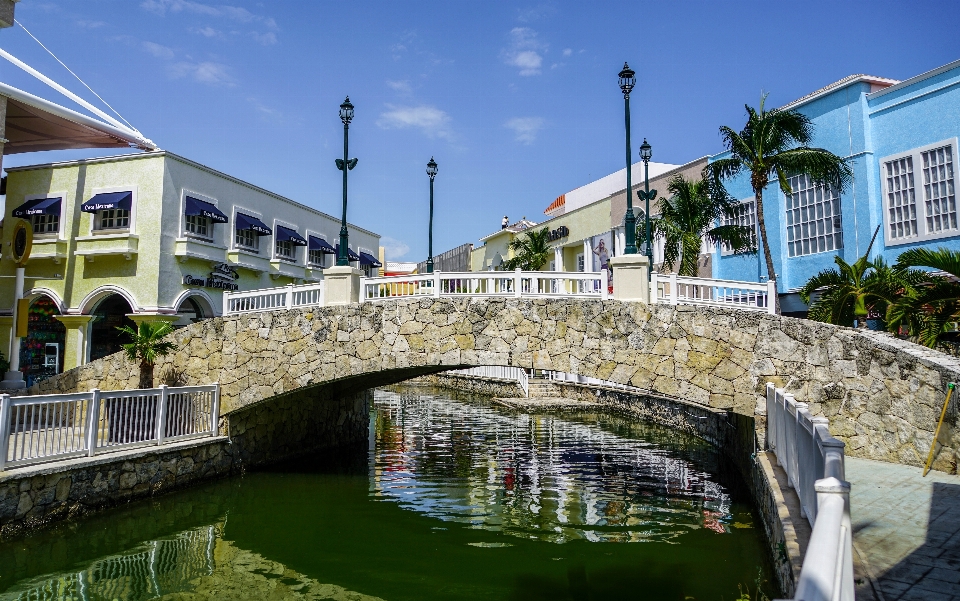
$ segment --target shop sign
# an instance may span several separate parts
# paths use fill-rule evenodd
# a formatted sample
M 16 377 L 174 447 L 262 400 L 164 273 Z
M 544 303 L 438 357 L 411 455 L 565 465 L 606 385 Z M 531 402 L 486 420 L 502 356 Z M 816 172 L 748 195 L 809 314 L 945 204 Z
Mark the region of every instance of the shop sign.
M 185 275 L 183 278 L 183 285 L 190 286 L 199 286 L 219 289 L 231 291 L 235 291 L 240 288 L 236 282 L 240 275 L 226 263 L 220 263 L 214 265 L 212 270 L 207 278 L 195 277 L 191 275 Z
M 556 229 L 549 232 L 549 240 L 554 241 L 569 236 L 569 228 L 566 226 L 561 226 Z

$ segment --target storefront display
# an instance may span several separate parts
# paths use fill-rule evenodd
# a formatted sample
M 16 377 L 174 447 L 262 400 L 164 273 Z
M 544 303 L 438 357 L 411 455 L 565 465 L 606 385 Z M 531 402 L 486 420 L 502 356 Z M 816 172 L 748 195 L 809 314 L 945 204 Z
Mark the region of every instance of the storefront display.
M 27 337 L 21 339 L 20 352 L 20 365 L 28 387 L 38 381 L 62 372 L 62 355 L 65 336 L 65 326 L 53 317 L 59 313 L 53 301 L 46 297 L 40 297 L 30 305 L 28 317 Z

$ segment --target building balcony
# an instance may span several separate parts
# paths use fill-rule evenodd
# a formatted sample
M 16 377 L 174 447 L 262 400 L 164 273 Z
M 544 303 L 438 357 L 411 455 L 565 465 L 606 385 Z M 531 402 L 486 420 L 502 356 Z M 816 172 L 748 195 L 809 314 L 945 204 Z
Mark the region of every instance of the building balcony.
M 61 260 L 66 258 L 68 251 L 68 241 L 57 237 L 42 237 L 38 236 L 34 238 L 30 255 L 30 259 L 52 259 L 55 264 L 59 264 Z
M 222 245 L 196 238 L 185 237 L 175 239 L 174 255 L 177 256 L 180 262 L 184 262 L 190 259 L 196 259 L 213 263 L 223 263 L 226 259 L 227 247 Z
M 75 255 L 86 257 L 86 261 L 93 262 L 97 256 L 111 256 L 122 255 L 129 261 L 138 251 L 138 236 L 130 233 L 119 233 L 102 235 L 84 236 L 75 238 L 76 244 Z
M 258 274 L 270 271 L 270 263 L 269 259 L 258 254 L 240 249 L 227 250 L 226 257 L 227 263 L 235 267 L 245 269 Z
M 302 265 L 293 262 L 275 258 L 270 261 L 270 274 L 273 279 L 281 277 L 285 277 L 302 280 L 306 278 L 306 268 Z

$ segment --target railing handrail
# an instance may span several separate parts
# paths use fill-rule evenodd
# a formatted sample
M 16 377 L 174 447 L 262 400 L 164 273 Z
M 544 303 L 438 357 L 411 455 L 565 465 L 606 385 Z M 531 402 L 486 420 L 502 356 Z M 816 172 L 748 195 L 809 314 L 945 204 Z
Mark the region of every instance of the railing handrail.
M 75 393 L 13 397 L 0 393 L 0 472 L 8 466 L 17 467 L 135 447 L 158 446 L 171 442 L 207 436 L 217 436 L 219 432 L 219 382 L 214 384 L 174 387 L 163 385 L 156 388 L 109 391 L 93 390 Z
M 749 290 L 766 291 L 768 285 L 764 282 L 753 282 L 730 280 L 708 278 L 704 278 L 693 276 L 688 276 L 674 275 L 677 283 L 706 286 L 716 286 Z M 675 274 L 657 274 L 660 276 L 672 276 Z
M 775 454 L 778 463 L 786 471 L 789 485 L 795 489 L 801 505 L 801 516 L 807 518 L 813 528 L 794 598 L 798 601 L 853 601 L 852 534 L 849 503 L 850 484 L 845 481 L 844 443 L 829 434 L 828 419 L 812 416 L 805 403 L 798 402 L 790 394 L 768 382 L 766 389 L 767 424 L 766 435 L 767 448 Z

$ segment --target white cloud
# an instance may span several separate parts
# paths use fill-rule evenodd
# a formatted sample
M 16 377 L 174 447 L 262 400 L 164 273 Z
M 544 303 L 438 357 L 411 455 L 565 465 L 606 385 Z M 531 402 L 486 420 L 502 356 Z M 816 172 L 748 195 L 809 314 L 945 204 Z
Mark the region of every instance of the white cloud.
M 174 56 L 174 51 L 168 47 L 149 41 L 143 41 L 141 44 L 146 51 L 157 58 L 168 59 L 172 59 Z
M 205 27 L 191 30 L 192 32 L 197 33 L 206 37 L 211 38 L 219 37 L 222 35 L 221 32 L 209 26 Z
M 169 66 L 169 73 L 172 78 L 177 78 L 190 77 L 198 82 L 217 85 L 232 85 L 234 81 L 233 77 L 229 74 L 229 70 L 227 66 L 223 64 L 210 61 L 196 62 L 180 61 Z
M 543 128 L 544 120 L 538 117 L 516 117 L 506 122 L 504 126 L 514 131 L 516 141 L 528 145 L 532 144 L 536 139 L 538 132 Z
M 261 34 L 254 32 L 250 32 L 250 36 L 256 41 L 262 45 L 266 46 L 276 44 L 277 40 L 275 33 L 271 31 Z
M 204 16 L 221 18 L 244 24 L 258 24 L 268 29 L 266 33 L 251 32 L 252 37 L 264 45 L 276 43 L 276 36 L 274 32 L 279 31 L 279 27 L 273 18 L 255 14 L 244 8 L 225 5 L 210 5 L 189 0 L 143 0 L 140 5 L 142 9 L 164 17 L 169 13 L 187 13 Z
M 387 86 L 396 91 L 401 93 L 408 94 L 412 93 L 412 86 L 408 80 L 397 81 L 391 80 L 386 81 Z
M 247 100 L 262 117 L 270 121 L 278 122 L 282 121 L 283 115 L 279 110 L 266 106 L 258 99 L 254 97 L 247 98 Z
M 562 53 L 564 57 L 568 57 L 572 55 L 573 52 L 571 48 L 565 48 Z
M 91 29 L 96 29 L 102 27 L 106 25 L 106 23 L 102 21 L 79 20 L 75 23 L 81 27 Z
M 397 129 L 416 128 L 421 130 L 427 136 L 433 138 L 451 138 L 451 133 L 449 126 L 451 119 L 447 113 L 435 107 L 429 105 L 409 106 L 398 106 L 387 104 L 387 111 L 381 114 L 377 122 L 378 126 L 384 129 Z
M 510 34 L 511 40 L 510 46 L 500 53 L 506 64 L 519 68 L 521 76 L 539 75 L 543 60 L 541 52 L 545 51 L 547 46 L 539 41 L 534 30 L 524 27 L 518 27 L 511 30 Z
M 409 245 L 401 241 L 388 236 L 385 236 L 380 238 L 380 244 L 384 249 L 385 259 L 389 261 L 395 261 L 405 256 L 410 250 Z

